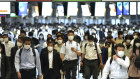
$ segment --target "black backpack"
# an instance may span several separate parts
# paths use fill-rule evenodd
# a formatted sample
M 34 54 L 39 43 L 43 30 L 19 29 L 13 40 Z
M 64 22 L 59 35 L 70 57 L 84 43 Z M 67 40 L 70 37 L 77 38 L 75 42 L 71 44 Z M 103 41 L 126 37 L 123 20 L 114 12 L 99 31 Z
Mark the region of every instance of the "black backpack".
M 34 57 L 35 61 L 34 60 L 35 64 L 36 66 L 36 58 L 35 49 L 32 48 L 33 55 L 35 58 Z M 21 48 L 19 54 L 20 64 L 21 62 L 21 55 L 23 48 Z
M 134 64 L 137 68 L 140 68 L 140 53 L 138 57 L 136 54 L 136 58 Z

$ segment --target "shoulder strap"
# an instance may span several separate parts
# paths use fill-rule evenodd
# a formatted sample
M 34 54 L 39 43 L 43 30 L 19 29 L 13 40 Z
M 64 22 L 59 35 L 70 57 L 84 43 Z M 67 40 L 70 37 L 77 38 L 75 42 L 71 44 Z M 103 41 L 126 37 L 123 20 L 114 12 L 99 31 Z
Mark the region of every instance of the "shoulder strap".
M 36 56 L 35 49 L 32 48 L 33 55 L 35 60 L 35 67 L 36 65 Z M 21 62 L 21 55 L 23 48 L 21 48 L 19 54 L 20 64 Z
M 86 53 L 86 47 L 88 43 L 86 43 L 84 47 Z
M 21 64 L 21 55 L 23 48 L 21 48 L 19 52 L 19 56 L 20 62 Z
M 95 46 L 98 59 L 99 59 L 98 51 L 96 42 L 94 42 Z
M 113 59 L 113 57 L 111 57 L 110 61 L 110 65 L 112 63 Z
M 32 48 L 32 51 L 34 56 L 35 62 L 35 66 L 36 64 L 36 56 L 35 49 Z

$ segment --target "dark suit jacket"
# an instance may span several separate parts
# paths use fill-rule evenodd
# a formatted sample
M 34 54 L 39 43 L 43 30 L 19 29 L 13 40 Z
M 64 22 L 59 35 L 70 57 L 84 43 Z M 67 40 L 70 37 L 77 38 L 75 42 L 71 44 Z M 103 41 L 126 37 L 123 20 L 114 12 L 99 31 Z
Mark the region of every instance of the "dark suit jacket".
M 10 65 L 8 58 L 3 54 L 2 53 L 1 64 L 1 75 L 2 79 L 11 79 L 9 78 L 10 76 L 10 71 L 11 73 L 10 69 L 10 67 L 9 63 Z
M 49 49 L 45 48 L 43 49 L 42 49 L 41 53 L 40 58 L 41 64 L 42 72 L 45 76 L 47 74 L 49 70 L 49 65 L 48 54 L 48 50 Z M 53 70 L 57 72 L 60 72 L 60 69 L 62 69 L 62 61 L 59 54 L 56 50 L 53 50 Z
M 18 48 L 16 45 L 15 47 L 11 48 L 11 52 L 10 63 L 12 71 L 15 71 L 15 65 L 14 64 L 16 52 L 17 52 Z

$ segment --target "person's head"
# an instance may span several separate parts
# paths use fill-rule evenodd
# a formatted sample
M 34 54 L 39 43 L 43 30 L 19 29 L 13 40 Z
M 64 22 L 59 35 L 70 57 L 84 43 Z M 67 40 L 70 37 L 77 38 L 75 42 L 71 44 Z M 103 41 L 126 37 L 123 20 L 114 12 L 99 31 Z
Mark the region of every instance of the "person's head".
M 5 42 L 8 42 L 9 40 L 8 34 L 4 34 L 4 36 L 3 37 Z
M 123 33 L 124 32 L 120 31 L 118 33 L 118 38 L 123 38 Z
M 53 42 L 54 41 L 53 38 L 49 37 L 48 39 L 47 37 L 47 42 Z
M 134 41 L 133 46 L 133 53 L 136 53 L 136 49 L 139 49 L 140 52 L 140 39 L 138 38 L 137 37 Z
M 125 48 L 123 44 L 117 44 L 115 47 L 115 51 L 117 56 L 122 58 L 124 56 L 124 52 Z
M 74 35 L 78 35 L 78 30 L 75 30 L 74 33 Z
M 58 36 L 62 35 L 62 33 L 60 32 L 58 32 L 57 35 Z
M 129 44 L 130 44 L 131 40 L 131 36 L 130 35 L 126 35 L 125 38 L 125 42 Z
M 85 31 L 84 39 L 87 40 L 88 40 L 88 36 L 90 35 L 88 30 L 86 33 Z
M 89 34 L 88 39 L 89 44 L 93 44 L 94 40 L 94 38 L 91 34 L 90 36 Z
M 28 36 L 31 38 L 33 38 L 33 32 L 29 32 Z
M 71 29 L 69 32 L 68 30 L 68 39 L 69 41 L 73 41 L 74 37 L 74 33 Z
M 114 37 L 110 36 L 107 36 L 107 42 L 112 43 L 112 38 Z
M 54 42 L 50 41 L 52 42 L 49 42 L 47 43 L 48 47 L 48 51 L 51 52 L 53 51 L 54 46 Z
M 26 37 L 26 33 L 23 29 L 22 31 L 21 29 L 20 36 L 25 37 Z
M 57 35 L 57 40 L 58 44 L 63 44 L 63 38 L 60 34 L 58 37 Z
M 41 33 L 39 36 L 39 40 L 44 40 L 44 35 Z
M 18 47 L 22 47 L 24 42 L 24 37 L 19 36 L 17 41 L 17 45 Z
M 52 36 L 53 35 L 49 34 L 48 33 L 47 38 L 52 38 Z
M 109 30 L 107 34 L 109 35 L 107 36 L 112 36 L 112 32 L 110 31 Z
M 24 48 L 28 50 L 29 49 L 31 48 L 31 38 L 27 37 L 25 37 L 24 42 Z
M 138 38 L 138 32 L 134 32 L 133 35 L 134 40 L 135 39 Z

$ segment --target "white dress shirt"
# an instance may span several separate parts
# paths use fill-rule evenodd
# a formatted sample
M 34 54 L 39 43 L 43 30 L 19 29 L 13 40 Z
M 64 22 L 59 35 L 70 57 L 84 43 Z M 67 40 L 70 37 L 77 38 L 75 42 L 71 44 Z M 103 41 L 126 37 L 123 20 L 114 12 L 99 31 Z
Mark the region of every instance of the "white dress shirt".
M 52 69 L 53 67 L 53 52 L 49 52 L 48 55 L 49 60 L 48 58 L 49 61 L 49 69 Z
M 64 60 L 76 60 L 77 58 L 77 54 L 71 50 L 72 47 L 76 49 L 76 51 L 80 52 L 80 46 L 77 42 L 73 41 L 72 42 L 68 41 L 67 40 L 66 44 L 64 43 L 61 49 L 60 53 L 65 54 L 65 56 Z
M 14 43 L 10 41 L 9 42 L 4 44 L 5 46 L 5 48 L 6 56 L 10 57 L 11 55 L 11 48 L 14 47 Z
M 117 58 L 115 61 L 113 58 L 111 65 L 110 62 L 111 58 L 108 59 L 105 66 L 103 71 L 103 75 L 101 79 L 107 79 L 107 78 L 109 74 L 110 79 L 113 79 L 111 78 L 116 79 L 128 79 L 128 68 L 130 64 L 130 61 L 128 57 L 126 56 L 124 61 L 122 58 Z

